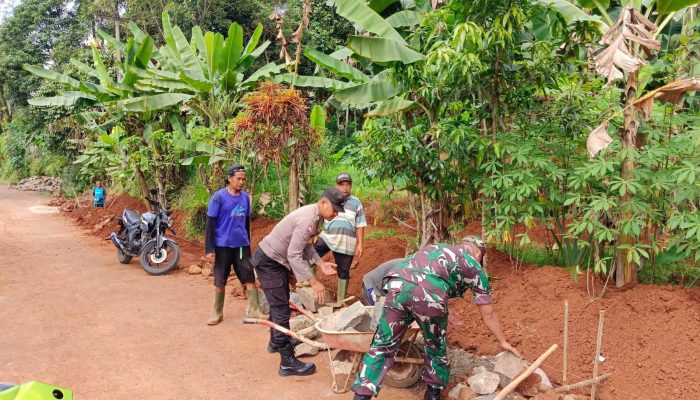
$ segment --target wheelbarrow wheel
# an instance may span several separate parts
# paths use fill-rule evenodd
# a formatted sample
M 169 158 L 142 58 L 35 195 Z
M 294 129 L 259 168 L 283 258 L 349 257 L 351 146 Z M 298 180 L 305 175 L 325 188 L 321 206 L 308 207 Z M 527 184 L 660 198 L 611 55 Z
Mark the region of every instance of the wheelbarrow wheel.
M 384 383 L 389 386 L 396 388 L 406 388 L 412 386 L 421 378 L 423 367 L 422 365 L 400 362 L 395 362 L 391 369 L 387 373 L 384 379 Z M 417 346 L 408 342 L 403 342 L 398 353 L 398 354 L 408 358 L 415 358 L 422 359 L 423 356 Z M 406 354 L 406 349 L 410 347 L 409 354 Z

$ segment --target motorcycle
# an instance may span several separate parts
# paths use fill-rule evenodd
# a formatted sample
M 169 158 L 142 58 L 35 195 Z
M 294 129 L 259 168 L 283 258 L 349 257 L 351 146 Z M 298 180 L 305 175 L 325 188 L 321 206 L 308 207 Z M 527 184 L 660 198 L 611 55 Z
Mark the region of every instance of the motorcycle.
M 128 264 L 135 257 L 139 257 L 142 268 L 151 275 L 163 275 L 177 267 L 180 256 L 180 250 L 175 240 L 164 236 L 165 230 L 169 230 L 176 234 L 173 228 L 173 219 L 170 215 L 169 210 L 163 208 L 159 201 L 151 198 L 146 198 L 153 209 L 143 214 L 127 209 L 123 210 L 122 218 L 117 220 L 120 227 L 118 232 L 113 232 L 110 237 L 117 250 L 118 261 L 123 264 Z M 150 192 L 154 199 L 158 192 L 151 188 Z

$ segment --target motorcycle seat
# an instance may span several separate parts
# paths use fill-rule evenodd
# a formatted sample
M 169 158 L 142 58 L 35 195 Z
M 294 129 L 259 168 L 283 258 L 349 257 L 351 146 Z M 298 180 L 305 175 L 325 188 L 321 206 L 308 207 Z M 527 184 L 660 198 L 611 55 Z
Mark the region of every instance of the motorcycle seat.
M 140 221 L 140 214 L 131 210 L 127 209 L 125 209 L 123 213 L 123 219 L 126 224 L 130 226 L 138 224 Z

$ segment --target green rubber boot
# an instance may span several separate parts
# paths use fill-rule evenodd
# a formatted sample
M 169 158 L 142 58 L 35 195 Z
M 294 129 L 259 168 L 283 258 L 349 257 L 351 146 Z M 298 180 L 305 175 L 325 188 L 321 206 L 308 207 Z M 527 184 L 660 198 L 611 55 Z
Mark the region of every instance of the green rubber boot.
M 257 289 L 246 289 L 246 292 L 248 300 L 248 304 L 245 313 L 245 317 L 248 318 L 267 319 L 268 315 L 263 314 L 260 307 L 259 298 L 259 293 Z
M 215 293 L 215 299 L 213 311 L 212 315 L 207 322 L 208 325 L 216 325 L 220 323 L 223 319 L 223 309 L 224 305 L 225 291 L 218 291 L 218 289 Z
M 337 302 L 340 305 L 345 300 L 347 291 L 347 288 L 349 280 L 345 279 L 338 279 Z

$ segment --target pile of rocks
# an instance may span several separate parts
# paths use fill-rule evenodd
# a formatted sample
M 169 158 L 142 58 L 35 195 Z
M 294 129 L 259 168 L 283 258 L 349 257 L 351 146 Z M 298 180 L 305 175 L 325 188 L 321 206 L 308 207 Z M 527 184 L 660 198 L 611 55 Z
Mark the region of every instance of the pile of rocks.
M 462 377 L 457 385 L 448 392 L 448 400 L 489 400 L 494 398 L 499 387 L 503 388 L 509 384 L 529 366 L 528 362 L 519 358 L 510 352 L 502 352 L 495 357 L 493 364 L 487 363 L 486 365 L 474 367 L 470 373 Z M 577 400 L 576 395 L 564 395 L 553 392 L 553 385 L 543 370 L 537 368 L 531 375 L 517 386 L 514 392 L 509 393 L 508 399 L 515 400 L 531 399 L 536 400 Z
M 61 183 L 62 184 L 60 179 L 52 177 L 40 176 L 34 176 L 22 180 L 16 183 L 11 184 L 9 188 L 20 191 L 27 191 L 48 192 L 54 195 L 62 195 Z

